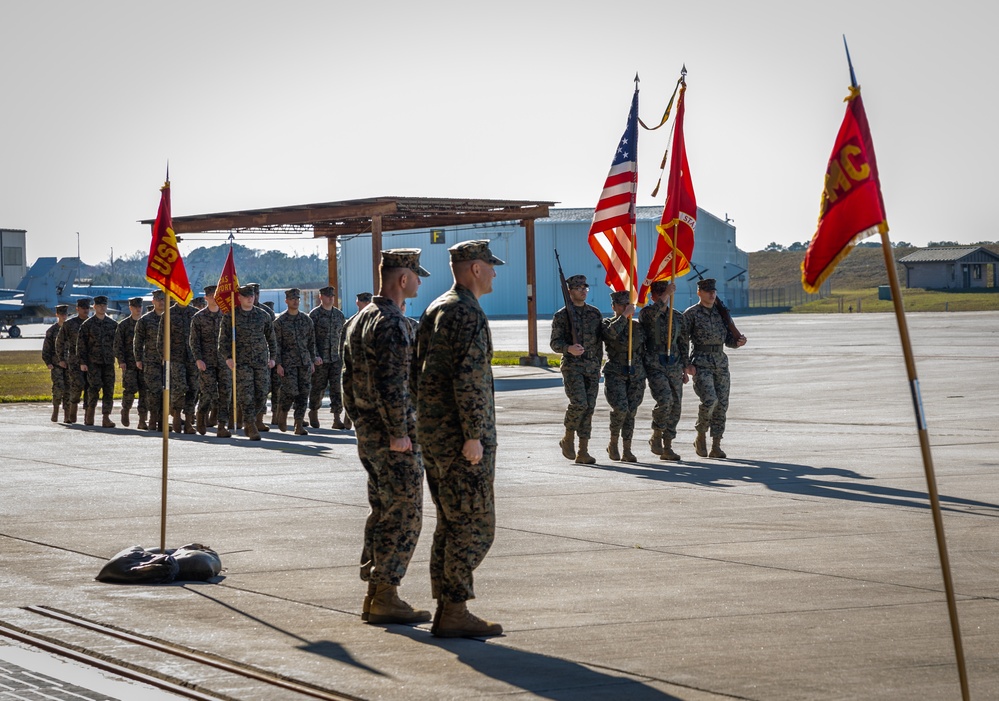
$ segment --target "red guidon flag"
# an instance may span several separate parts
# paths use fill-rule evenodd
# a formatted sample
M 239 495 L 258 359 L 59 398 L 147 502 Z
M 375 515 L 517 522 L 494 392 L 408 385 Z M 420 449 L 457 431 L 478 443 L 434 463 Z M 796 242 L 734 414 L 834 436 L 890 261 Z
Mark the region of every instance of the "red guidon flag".
M 838 264 L 858 242 L 877 233 L 886 233 L 888 229 L 873 145 L 859 87 L 854 84 L 847 99 L 847 109 L 827 166 L 817 229 L 810 243 L 801 266 L 803 288 L 810 293 L 817 292 L 822 284 L 834 271 Z
M 606 270 L 605 282 L 614 291 L 631 291 L 634 300 L 637 261 L 632 258 L 633 252 L 637 256 L 634 238 L 636 217 L 635 204 L 637 185 L 638 93 L 636 88 L 626 128 L 612 160 L 612 164 L 596 207 L 588 238 L 589 245 Z
M 233 307 L 234 299 L 238 292 L 239 285 L 234 263 L 233 250 L 231 245 L 215 291 L 215 298 L 216 302 L 224 314 L 229 314 Z
M 696 199 L 687 161 L 683 129 L 685 107 L 684 96 L 686 88 L 685 82 L 681 82 L 673 140 L 669 177 L 667 185 L 667 196 L 660 223 L 657 227 L 660 237 L 645 280 L 642 285 L 639 297 L 640 304 L 646 303 L 649 288 L 653 282 L 672 279 L 690 272 L 694 243 L 694 231 L 696 224 Z M 675 271 L 673 264 L 675 256 Z
M 168 296 L 183 306 L 187 306 L 193 299 L 193 294 L 181 256 L 172 224 L 170 201 L 170 184 L 168 179 L 161 189 L 161 199 L 158 212 L 153 227 L 151 244 L 146 273 L 146 280 L 162 289 Z

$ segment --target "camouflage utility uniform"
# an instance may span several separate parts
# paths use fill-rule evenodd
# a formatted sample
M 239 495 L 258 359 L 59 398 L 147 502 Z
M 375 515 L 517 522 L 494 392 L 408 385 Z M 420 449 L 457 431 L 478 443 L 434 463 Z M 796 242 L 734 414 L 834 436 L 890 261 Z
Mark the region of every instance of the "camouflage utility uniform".
M 416 439 L 415 410 L 410 397 L 409 384 L 412 344 L 408 326 L 399 308 L 391 299 L 375 295 L 371 304 L 352 318 L 343 353 L 343 399 L 348 413 L 354 420 L 359 458 L 368 476 L 368 498 L 371 510 L 365 525 L 361 559 L 360 579 L 378 584 L 400 585 L 416 547 L 422 524 L 423 464 L 419 446 Z M 413 449 L 407 452 L 389 450 L 390 438 L 403 438 L 409 436 Z
M 60 329 L 56 338 L 56 357 L 67 363 L 66 372 L 69 390 L 69 398 L 72 414 L 75 418 L 75 410 L 83 399 L 88 398 L 87 379 L 86 375 L 80 368 L 78 352 L 78 342 L 79 332 L 84 320 L 75 315 L 67 319 Z
M 147 409 L 145 392 L 141 380 L 141 374 L 136 368 L 133 347 L 135 331 L 139 320 L 128 316 L 118 322 L 114 337 L 113 348 L 114 356 L 122 371 L 122 403 L 123 417 L 133 404 L 137 394 L 138 398 L 137 408 L 141 418 L 146 414 Z
M 726 345 L 731 348 L 738 348 L 736 340 L 731 337 L 729 330 L 718 311 L 717 304 L 709 308 L 698 303 L 684 311 L 684 321 L 689 333 L 689 342 L 693 347 L 689 363 L 697 369 L 693 379 L 694 390 L 700 400 L 697 419 L 695 427 L 698 433 L 710 433 L 711 437 L 720 439 L 724 435 L 730 388 L 730 376 L 727 356 L 723 349 Z
M 421 319 L 417 335 L 414 382 L 417 399 L 417 433 L 425 456 L 427 481 L 438 515 L 431 554 L 430 572 L 433 598 L 449 602 L 463 602 L 474 598 L 473 571 L 483 560 L 494 540 L 496 522 L 494 496 L 494 480 L 497 443 L 493 380 L 491 365 L 493 350 L 487 318 L 475 296 L 463 286 L 456 284 L 429 306 Z M 473 464 L 461 453 L 467 440 L 480 440 L 484 454 L 479 464 Z
M 308 313 L 314 324 L 317 355 L 322 359 L 322 364 L 315 367 L 315 372 L 312 378 L 309 406 L 310 411 L 317 411 L 321 406 L 324 393 L 328 392 L 330 399 L 330 411 L 336 416 L 343 411 L 341 377 L 343 364 L 341 355 L 342 343 L 341 339 L 344 332 L 345 320 L 343 313 L 334 306 L 328 312 L 322 306 L 318 306 Z
M 602 316 L 598 308 L 588 304 L 580 306 L 572 305 L 570 312 L 564 307 L 558 310 L 553 317 L 550 346 L 553 351 L 561 354 L 561 369 L 565 392 L 569 400 L 563 424 L 568 431 L 573 431 L 582 439 L 589 439 L 591 435 L 591 423 L 599 388 L 600 367 L 603 359 Z M 571 355 L 566 350 L 573 342 L 569 318 L 570 313 L 574 316 L 579 343 L 586 351 L 580 356 Z
M 189 384 L 188 368 L 192 363 L 192 354 L 189 343 L 189 330 L 190 324 L 186 309 L 177 304 L 170 304 L 170 412 L 184 412 L 189 415 L 194 413 L 188 409 L 189 397 L 192 393 L 188 390 Z M 164 327 L 166 314 L 160 317 L 157 332 L 157 344 L 162 354 L 166 352 Z
M 266 408 L 267 396 L 270 389 L 270 376 L 269 361 L 276 353 L 276 346 L 271 318 L 264 308 L 254 306 L 248 312 L 239 307 L 235 309 L 236 387 L 237 408 L 242 412 L 243 423 L 253 422 L 258 414 L 262 414 Z M 229 326 L 220 326 L 217 346 L 224 360 L 232 359 L 232 345 Z
M 143 315 L 136 323 L 133 341 L 133 353 L 135 361 L 142 364 L 141 379 L 146 397 L 146 404 L 152 421 L 158 423 L 162 412 L 163 388 L 162 350 L 158 344 L 158 334 L 161 314 L 151 311 Z M 150 423 L 150 431 L 154 428 L 155 423 Z
M 636 413 L 643 400 L 646 386 L 646 374 L 643 359 L 644 338 L 642 328 L 638 322 L 633 320 L 631 324 L 632 361 L 630 365 L 628 359 L 628 317 L 622 315 L 602 320 L 602 336 L 606 349 L 608 359 L 603 368 L 605 397 L 610 407 L 610 429 L 612 440 L 618 435 L 629 445 L 633 437 Z
M 281 366 L 284 376 L 279 378 L 282 386 L 278 395 L 282 417 L 294 406 L 294 419 L 297 425 L 304 421 L 306 409 L 309 402 L 312 378 L 316 353 L 316 337 L 313 320 L 303 312 L 292 314 L 286 311 L 274 320 L 274 330 L 277 352 L 275 358 L 276 366 Z
M 224 315 L 220 310 L 212 311 L 206 307 L 196 313 L 192 319 L 190 332 L 189 343 L 194 361 L 203 361 L 207 367 L 205 371 L 198 371 L 199 391 L 199 399 L 197 410 L 199 421 L 203 421 L 202 415 L 212 415 L 216 417 L 220 426 L 227 426 L 230 416 L 232 383 L 231 372 L 219 350 L 220 336 L 224 336 L 231 350 L 231 333 L 228 315 Z
M 665 301 L 645 306 L 638 315 L 643 329 L 645 342 L 644 355 L 649 389 L 656 403 L 652 413 L 652 426 L 654 437 L 657 432 L 670 443 L 674 439 L 681 412 L 684 370 L 688 362 L 689 343 L 684 315 L 676 309 L 672 310 L 672 342 L 667 344 L 666 340 L 669 334 L 670 308 Z
M 79 364 L 87 366 L 89 393 L 86 407 L 90 410 L 96 409 L 100 393 L 102 414 L 106 416 L 112 412 L 116 375 L 115 371 L 114 340 L 118 325 L 109 315 L 102 318 L 95 315 L 86 320 L 80 327 L 78 342 Z
M 53 406 L 57 411 L 60 406 L 66 413 L 70 402 L 70 395 L 66 369 L 60 365 L 61 357 L 56 354 L 56 340 L 60 330 L 60 325 L 57 321 L 47 329 L 42 348 L 42 359 L 45 364 L 50 367 L 50 375 L 52 383 Z

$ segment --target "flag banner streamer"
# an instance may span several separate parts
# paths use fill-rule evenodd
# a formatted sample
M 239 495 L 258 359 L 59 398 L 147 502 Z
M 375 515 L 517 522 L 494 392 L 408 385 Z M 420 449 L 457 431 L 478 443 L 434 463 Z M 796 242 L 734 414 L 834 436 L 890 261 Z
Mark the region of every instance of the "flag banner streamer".
M 146 272 L 146 279 L 164 291 L 168 297 L 173 299 L 183 306 L 187 306 L 193 299 L 193 294 L 178 246 L 176 235 L 172 227 L 172 221 L 170 199 L 170 183 L 168 179 L 161 189 L 161 199 L 157 215 L 153 227 L 152 238 Z
M 694 248 L 694 232 L 696 225 L 696 199 L 688 164 L 683 131 L 685 108 L 685 82 L 681 82 L 680 91 L 677 100 L 669 178 L 667 184 L 667 196 L 660 223 L 657 228 L 660 235 L 646 278 L 641 287 L 639 301 L 642 305 L 647 301 L 649 288 L 653 282 L 673 279 L 689 272 Z
M 588 238 L 589 245 L 607 272 L 605 283 L 615 291 L 631 290 L 634 299 L 635 281 L 637 266 L 637 253 L 634 240 L 634 227 L 636 219 L 635 207 L 637 187 L 638 94 L 636 87 L 629 114 L 626 128 L 613 157 L 612 164 L 596 207 Z
M 231 245 L 219 279 L 215 293 L 215 299 L 223 314 L 229 314 L 232 309 L 232 303 L 235 296 L 238 292 L 239 285 L 234 262 L 233 249 Z
M 803 289 L 814 294 L 857 243 L 874 234 L 885 234 L 888 230 L 872 139 L 859 87 L 850 87 L 850 95 L 846 98 L 847 109 L 827 166 L 817 229 L 812 238 L 801 265 Z

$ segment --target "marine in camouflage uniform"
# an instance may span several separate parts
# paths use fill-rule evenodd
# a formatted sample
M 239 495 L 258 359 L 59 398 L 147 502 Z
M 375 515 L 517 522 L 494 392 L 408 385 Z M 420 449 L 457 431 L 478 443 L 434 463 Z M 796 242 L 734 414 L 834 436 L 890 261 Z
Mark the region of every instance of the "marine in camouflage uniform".
M 602 316 L 598 308 L 585 303 L 589 287 L 584 275 L 573 275 L 566 280 L 572 305 L 570 311 L 563 307 L 555 313 L 552 324 L 550 347 L 554 352 L 562 354 L 561 363 L 564 389 L 569 401 L 564 420 L 565 435 L 559 444 L 565 457 L 581 464 L 594 464 L 595 460 L 588 452 L 588 444 L 591 434 L 591 424 L 599 388 L 600 369 L 603 359 Z M 574 344 L 569 314 L 575 319 L 577 338 Z M 577 453 L 574 444 L 575 436 L 579 436 L 579 448 Z
M 321 304 L 308 313 L 314 324 L 317 354 L 309 399 L 309 421 L 311 426 L 317 429 L 320 425 L 318 415 L 324 394 L 328 392 L 330 399 L 330 411 L 334 414 L 333 429 L 341 429 L 345 427 L 340 415 L 343 410 L 341 382 L 342 366 L 341 350 L 345 319 L 343 313 L 334 305 L 335 291 L 333 287 L 328 286 L 319 290 Z
M 219 351 L 220 336 L 230 331 L 230 320 L 218 307 L 214 294 L 217 286 L 209 285 L 204 288 L 207 306 L 192 317 L 189 343 L 198 373 L 199 389 L 199 399 L 196 416 L 197 431 L 204 436 L 209 424 L 217 426 L 217 436 L 223 438 L 231 437 L 228 426 L 231 410 L 232 375 Z
M 65 363 L 56 355 L 56 339 L 61 328 L 67 319 L 68 305 L 60 304 L 55 307 L 57 322 L 53 323 L 46 331 L 42 348 L 42 359 L 50 371 L 50 375 L 52 383 L 53 407 L 51 422 L 57 422 L 60 406 L 63 410 L 64 418 L 68 423 L 70 398 Z
M 305 414 L 310 398 L 312 376 L 319 358 L 316 351 L 316 336 L 312 317 L 299 311 L 301 289 L 291 288 L 285 292 L 287 309 L 273 322 L 277 351 L 275 359 L 277 372 L 282 385 L 279 395 L 278 427 L 283 431 L 287 431 L 287 414 L 294 405 L 294 431 L 296 435 L 309 435 L 304 426 Z
M 250 440 L 260 440 L 259 432 L 270 430 L 264 423 L 261 407 L 266 406 L 266 400 L 270 385 L 270 371 L 275 365 L 276 346 L 273 325 L 266 310 L 253 304 L 253 286 L 246 285 L 239 288 L 238 300 L 239 305 L 235 312 L 235 361 L 232 352 L 232 345 L 229 327 L 219 327 L 218 349 L 230 370 L 236 366 L 236 384 L 235 389 L 238 409 L 241 410 L 244 432 Z
M 137 368 L 141 375 L 149 416 L 148 431 L 162 430 L 163 376 L 163 361 L 162 350 L 158 343 L 158 335 L 161 317 L 165 310 L 165 293 L 161 290 L 156 290 L 152 293 L 153 309 L 140 317 L 136 323 L 133 341 L 133 354 Z
M 450 248 L 454 285 L 428 307 L 421 319 L 417 335 L 413 384 L 417 399 L 417 435 L 424 453 L 428 486 L 438 513 L 431 555 L 430 569 L 432 592 L 438 606 L 431 632 L 438 637 L 474 637 L 501 634 L 502 625 L 479 618 L 468 611 L 466 601 L 474 598 L 473 571 L 480 565 L 494 540 L 496 524 L 494 486 L 497 441 L 493 378 L 491 368 L 493 351 L 489 323 L 477 299 L 492 291 L 495 267 L 504 263 L 492 254 L 486 240 L 460 242 Z
M 349 334 L 350 326 L 364 308 L 372 303 L 373 294 L 369 292 L 363 292 L 356 295 L 356 303 L 357 311 L 345 320 L 343 329 L 340 335 L 339 354 L 341 361 L 344 356 L 344 350 L 346 339 Z M 346 406 L 345 405 L 343 422 L 345 430 L 352 428 L 352 421 Z
M 138 397 L 138 407 L 139 421 L 137 429 L 147 429 L 146 420 L 148 411 L 145 401 L 145 392 L 141 382 L 142 374 L 136 369 L 133 347 L 135 329 L 142 312 L 142 297 L 134 297 L 129 300 L 130 315 L 118 322 L 113 343 L 113 353 L 122 374 L 122 383 L 123 389 L 120 420 L 123 426 L 129 426 L 130 422 L 129 413 L 137 395 Z
M 188 386 L 193 383 L 193 378 L 189 381 L 188 369 L 194 362 L 189 343 L 190 323 L 187 308 L 173 301 L 170 308 L 169 322 L 170 328 L 170 410 L 173 421 L 172 430 L 178 433 L 195 434 L 193 408 L 188 409 L 191 394 Z M 160 319 L 157 335 L 157 342 L 162 354 L 166 354 L 165 335 L 166 313 Z
M 277 426 L 276 415 L 280 405 L 279 398 L 281 386 L 281 382 L 276 369 L 276 364 L 270 368 L 270 384 L 267 394 L 271 397 L 272 424 Z M 253 289 L 254 295 L 254 305 L 267 313 L 272 324 L 276 320 L 276 315 L 273 309 L 274 305 L 271 301 L 261 303 L 260 298 L 260 283 L 249 283 L 246 285 Z M 262 415 L 266 413 L 267 405 L 267 399 L 265 394 L 264 400 L 257 409 L 258 413 Z
M 697 437 L 694 442 L 695 452 L 702 457 L 726 458 L 720 444 L 725 428 L 726 416 L 729 403 L 730 379 L 727 356 L 723 347 L 737 348 L 746 344 L 746 337 L 733 338 L 716 305 L 716 287 L 714 279 L 703 279 L 698 282 L 699 303 L 685 310 L 684 317 L 693 349 L 687 369 L 688 374 L 693 375 L 694 390 L 700 400 L 696 425 Z M 712 447 L 709 454 L 706 445 L 706 434 L 709 430 L 712 437 Z
M 65 364 L 69 391 L 69 416 L 65 423 L 76 423 L 78 407 L 83 398 L 85 407 L 89 393 L 86 374 L 81 370 L 78 355 L 78 342 L 79 330 L 83 323 L 89 317 L 90 299 L 83 298 L 76 301 L 77 316 L 70 318 L 62 325 L 56 338 L 56 357 Z
M 682 457 L 673 450 L 672 445 L 681 413 L 683 386 L 689 380 L 684 368 L 688 365 L 689 341 L 683 314 L 672 308 L 672 343 L 666 344 L 670 334 L 670 288 L 676 289 L 671 283 L 659 281 L 651 284 L 651 303 L 642 309 L 639 315 L 645 338 L 644 356 L 649 389 L 656 403 L 652 413 L 652 436 L 649 442 L 651 450 L 663 460 L 679 461 Z
M 603 368 L 605 397 L 610 407 L 610 441 L 607 450 L 609 456 L 613 461 L 638 462 L 631 450 L 636 413 L 643 400 L 646 386 L 646 374 L 643 360 L 644 338 L 642 328 L 638 321 L 633 319 L 634 308 L 628 291 L 617 291 L 610 294 L 615 315 L 602 321 L 602 337 L 606 348 L 608 359 Z M 618 446 L 619 436 L 623 442 L 623 453 Z M 631 329 L 631 337 L 629 342 L 629 325 Z
M 103 421 L 102 428 L 114 428 L 115 424 L 110 417 L 113 407 L 113 398 L 116 377 L 114 351 L 114 339 L 118 324 L 110 317 L 106 315 L 108 300 L 107 296 L 99 295 L 94 298 L 95 315 L 86 320 L 80 327 L 78 342 L 78 353 L 81 369 L 87 373 L 89 389 L 89 395 L 86 406 L 85 425 L 93 425 L 99 394 L 101 399 Z
M 421 277 L 429 275 L 419 264 L 419 249 L 394 249 L 381 252 L 381 294 L 353 318 L 343 352 L 343 401 L 355 426 L 359 458 L 368 476 L 367 487 L 370 512 L 365 525 L 361 555 L 360 578 L 369 584 L 362 610 L 362 619 L 370 623 L 408 623 L 430 620 L 429 611 L 415 609 L 399 597 L 397 592 L 415 550 L 422 524 L 423 466 L 416 434 L 416 418 L 409 385 L 413 338 L 399 307 L 404 300 L 417 294 Z
M 193 424 L 197 405 L 200 393 L 200 383 L 199 379 L 200 372 L 192 353 L 188 352 L 185 355 L 185 381 L 184 404 L 183 408 L 185 419 L 185 430 L 188 424 Z M 190 331 L 194 316 L 200 309 L 193 301 L 186 306 L 176 305 L 171 309 L 171 319 L 175 314 L 183 320 L 183 325 L 181 330 L 183 345 L 189 346 Z

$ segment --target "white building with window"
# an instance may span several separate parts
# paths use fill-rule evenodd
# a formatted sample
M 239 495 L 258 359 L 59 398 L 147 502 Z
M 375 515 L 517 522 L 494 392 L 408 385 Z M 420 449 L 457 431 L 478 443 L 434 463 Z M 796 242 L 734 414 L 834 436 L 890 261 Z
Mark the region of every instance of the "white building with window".
M 7 289 L 14 289 L 21 281 L 27 272 L 26 257 L 26 230 L 0 228 L 0 288 Z

